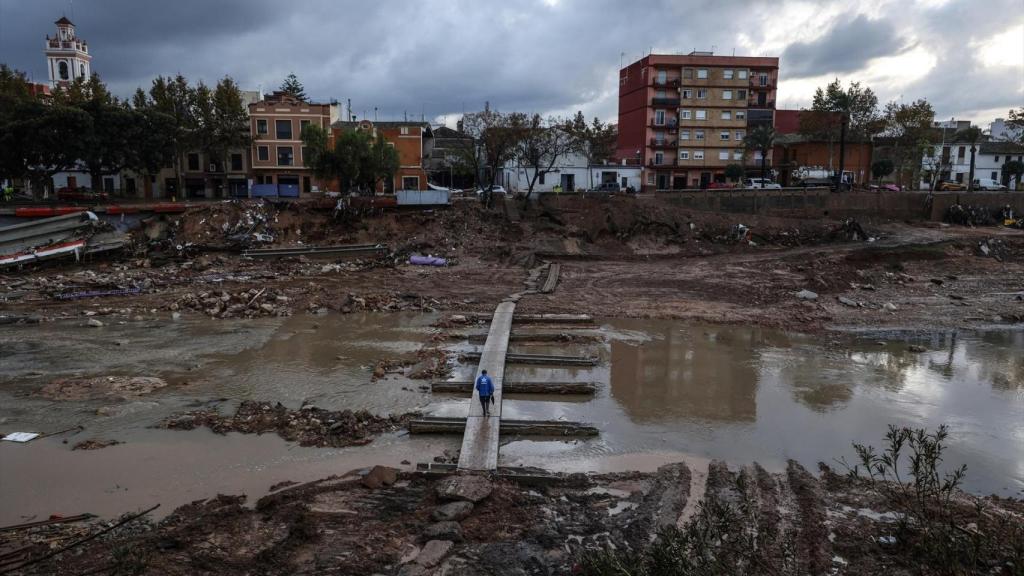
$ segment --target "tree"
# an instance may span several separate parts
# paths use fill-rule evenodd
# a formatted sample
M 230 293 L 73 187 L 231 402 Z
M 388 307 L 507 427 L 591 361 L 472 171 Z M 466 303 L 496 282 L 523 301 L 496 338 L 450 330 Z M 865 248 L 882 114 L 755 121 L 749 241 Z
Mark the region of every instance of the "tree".
M 573 119 L 565 124 L 565 129 L 573 140 L 575 144 L 575 150 L 584 156 L 588 164 L 589 187 L 593 189 L 593 173 L 589 168 L 590 166 L 601 163 L 613 156 L 617 138 L 617 130 L 615 125 L 602 123 L 597 117 L 593 118 L 592 123 L 587 124 L 582 112 L 578 111 Z
M 0 122 L 0 174 L 12 178 L 28 178 L 41 190 L 52 186 L 52 178 L 54 174 L 73 168 L 86 153 L 89 145 L 87 139 L 80 137 L 92 131 L 92 117 L 78 108 L 61 104 L 48 105 L 33 99 L 20 102 L 12 109 L 14 120 L 10 122 Z
M 878 130 L 878 99 L 870 88 L 861 88 L 860 83 L 852 81 L 844 91 L 841 81 L 837 78 L 823 90 L 819 86 L 813 98 L 811 109 L 802 111 L 800 117 L 800 133 L 816 138 L 827 139 L 829 146 L 829 170 L 833 165 L 833 142 L 838 140 L 840 145 L 838 173 L 840 177 L 836 182 L 842 182 L 841 177 L 845 167 L 845 144 L 848 137 L 856 141 L 864 141 Z
M 527 175 L 531 170 L 525 202 L 528 202 L 537 181 L 544 175 L 551 172 L 559 159 L 578 148 L 578 142 L 572 138 L 566 122 L 554 117 L 545 120 L 537 113 L 528 118 L 521 115 L 514 115 L 512 124 L 519 136 L 516 140 L 515 149 L 515 159 L 520 167 L 527 169 Z
M 188 81 L 180 74 L 175 77 L 158 77 L 154 79 L 150 91 L 153 107 L 158 111 L 171 117 L 174 121 L 175 130 L 171 135 L 171 143 L 174 153 L 175 192 L 180 191 L 182 186 L 181 179 L 181 168 L 186 152 L 194 146 L 195 135 L 198 124 L 194 108 L 195 96 L 195 90 L 189 86 Z
M 749 131 L 744 140 L 744 146 L 747 153 L 754 152 L 760 153 L 761 173 L 762 189 L 767 178 L 767 172 L 766 168 L 767 156 L 770 154 L 774 144 L 775 136 L 775 132 L 773 127 L 766 124 L 762 124 L 757 126 Z
M 910 182 L 919 182 L 918 174 L 922 164 L 921 158 L 933 145 L 932 141 L 931 126 L 934 119 L 934 112 L 930 103 L 923 99 L 907 104 L 891 102 L 885 106 L 883 134 L 891 140 L 890 158 L 896 166 L 897 184 L 902 185 L 905 174 L 909 168 L 911 176 Z
M 1007 127 L 1007 135 L 1009 140 L 1016 142 L 1020 144 L 1024 144 L 1024 106 L 1016 110 L 1011 109 L 1008 114 L 1008 118 L 1005 123 Z
M 394 183 L 394 178 L 400 167 L 400 158 L 397 150 L 385 140 L 379 133 L 373 142 L 369 157 L 369 164 L 368 168 L 371 179 L 369 183 L 371 189 L 375 189 L 379 181 Z
M 290 73 L 285 79 L 281 85 L 280 90 L 290 95 L 303 102 L 307 101 L 307 96 L 304 90 L 304 86 L 298 79 L 294 73 Z
M 1003 181 L 1011 190 L 1017 188 L 1024 174 L 1024 162 L 1013 160 L 1004 163 L 1001 169 Z
M 360 130 L 344 130 L 334 140 L 334 146 L 330 148 L 330 138 L 326 129 L 311 124 L 302 129 L 302 141 L 308 152 L 307 166 L 311 168 L 315 177 L 327 181 L 338 180 L 340 191 L 346 192 L 374 184 L 376 180 L 375 167 L 384 165 L 374 163 L 371 144 L 371 138 L 368 132 Z
M 971 126 L 957 133 L 957 140 L 971 144 L 970 153 L 969 178 L 967 186 L 967 192 L 973 191 L 973 187 L 977 146 L 982 136 L 982 130 L 975 126 Z
M 197 115 L 200 120 L 199 130 L 202 149 L 214 162 L 220 166 L 225 178 L 222 189 L 227 190 L 227 167 L 231 151 L 250 147 L 251 141 L 249 130 L 249 119 L 240 90 L 235 82 L 228 76 L 220 80 L 212 92 L 200 83 L 196 90 Z
M 472 167 L 476 176 L 477 185 L 482 188 L 495 182 L 506 163 L 514 159 L 518 135 L 516 124 L 521 124 L 523 114 L 504 114 L 492 109 L 486 104 L 483 112 L 465 114 L 461 121 L 463 132 L 473 138 L 475 145 L 464 147 L 458 151 L 461 163 Z M 490 170 L 489 179 L 487 174 Z
M 874 162 L 871 167 L 872 175 L 877 182 L 881 182 L 881 179 L 891 174 L 895 168 L 891 159 L 881 159 Z
M 737 181 L 743 177 L 745 173 L 745 171 L 742 165 L 733 163 L 726 166 L 724 172 L 725 176 L 731 181 Z

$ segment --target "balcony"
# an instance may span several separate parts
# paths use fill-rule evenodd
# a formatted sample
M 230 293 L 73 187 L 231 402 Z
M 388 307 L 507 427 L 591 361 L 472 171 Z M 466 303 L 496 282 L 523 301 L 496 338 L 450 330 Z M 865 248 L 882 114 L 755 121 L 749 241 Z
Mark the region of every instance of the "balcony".
M 775 100 L 768 100 L 763 104 L 759 104 L 756 100 L 748 101 L 748 109 L 775 109 Z
M 665 98 L 653 97 L 652 100 L 652 105 L 655 106 L 678 107 L 680 103 L 680 98 Z
M 749 81 L 749 85 L 751 88 L 755 88 L 772 89 L 776 88 L 777 79 L 768 78 L 766 83 L 762 85 L 760 78 L 756 76 L 751 76 Z
M 678 127 L 678 119 L 672 118 L 663 123 L 659 124 L 653 119 L 650 122 L 648 126 L 652 128 L 664 130 L 675 131 Z
M 655 75 L 652 79 L 652 84 L 655 86 L 673 88 L 678 88 L 681 84 L 681 80 L 677 78 L 673 79 L 668 79 L 662 82 L 658 81 Z
M 653 159 L 648 159 L 648 167 L 655 168 L 668 168 L 677 166 L 677 160 L 673 157 L 664 158 L 659 164 Z
M 671 148 L 676 147 L 678 141 L 674 140 L 661 139 L 652 138 L 650 141 L 649 146 L 653 148 Z

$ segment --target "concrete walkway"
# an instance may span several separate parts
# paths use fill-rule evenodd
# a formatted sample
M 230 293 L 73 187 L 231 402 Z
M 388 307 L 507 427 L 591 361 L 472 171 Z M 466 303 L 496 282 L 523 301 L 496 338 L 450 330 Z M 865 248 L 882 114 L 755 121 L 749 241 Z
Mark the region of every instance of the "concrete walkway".
M 478 391 L 474 388 L 470 403 L 458 465 L 458 469 L 483 471 L 496 469 L 497 465 L 502 399 L 502 387 L 507 350 L 515 306 L 515 302 L 503 302 L 496 308 L 482 352 L 474 382 L 482 370 L 486 369 L 494 384 L 494 403 L 490 406 L 491 417 L 484 417 Z

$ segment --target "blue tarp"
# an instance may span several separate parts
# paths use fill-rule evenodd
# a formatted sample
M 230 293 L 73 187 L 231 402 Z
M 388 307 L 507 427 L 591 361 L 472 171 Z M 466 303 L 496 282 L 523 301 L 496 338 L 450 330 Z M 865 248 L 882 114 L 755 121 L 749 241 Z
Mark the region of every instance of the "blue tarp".
M 255 198 L 264 197 L 286 197 L 299 198 L 299 186 L 292 184 L 253 184 L 251 191 L 251 197 Z

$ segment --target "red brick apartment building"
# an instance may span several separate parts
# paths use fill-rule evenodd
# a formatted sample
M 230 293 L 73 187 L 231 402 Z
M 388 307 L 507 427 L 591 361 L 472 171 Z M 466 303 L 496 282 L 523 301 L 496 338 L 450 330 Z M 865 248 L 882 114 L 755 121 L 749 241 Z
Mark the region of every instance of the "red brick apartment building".
M 374 139 L 379 135 L 390 145 L 397 149 L 400 167 L 392 182 L 378 183 L 377 193 L 392 193 L 396 190 L 426 190 L 428 181 L 425 166 L 425 159 L 429 158 L 433 142 L 433 134 L 429 123 L 413 121 L 385 121 L 373 122 L 368 119 L 354 122 L 339 121 L 332 124 L 332 134 L 335 138 L 346 130 L 368 131 Z
M 750 57 L 716 56 L 709 52 L 693 52 L 688 55 L 649 55 L 620 70 L 617 157 L 625 159 L 638 159 L 645 168 L 643 189 L 647 191 L 706 187 L 712 182 L 725 182 L 724 168 L 730 164 L 744 164 L 752 169 L 760 166 L 760 155 L 744 155 L 743 141 L 749 129 L 760 124 L 772 125 L 775 106 L 779 64 L 778 57 Z
M 283 92 L 275 92 L 260 101 L 249 105 L 250 125 L 252 140 L 252 169 L 255 184 L 297 185 L 302 194 L 311 192 L 314 185 L 311 170 L 305 166 L 301 136 L 302 129 L 308 124 L 318 125 L 329 131 L 332 123 L 338 119 L 339 107 L 337 103 L 325 104 L 305 102 Z

